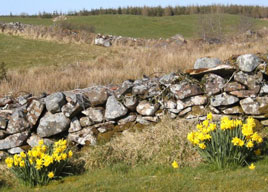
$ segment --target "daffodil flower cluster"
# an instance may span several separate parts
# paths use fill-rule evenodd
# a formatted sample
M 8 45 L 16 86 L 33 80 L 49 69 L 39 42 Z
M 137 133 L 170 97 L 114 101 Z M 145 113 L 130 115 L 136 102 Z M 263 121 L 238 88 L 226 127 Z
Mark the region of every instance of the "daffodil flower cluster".
M 220 122 L 214 122 L 212 113 L 209 113 L 206 119 L 200 123 L 196 125 L 196 130 L 188 133 L 187 138 L 191 144 L 195 146 L 203 157 L 205 157 L 208 161 L 212 161 L 218 164 L 219 167 L 224 167 L 227 161 L 232 161 L 233 156 L 233 163 L 237 164 L 241 164 L 245 163 L 245 159 L 250 155 L 260 155 L 262 151 L 258 148 L 259 144 L 263 142 L 263 138 L 254 130 L 256 127 L 256 122 L 252 117 L 248 117 L 244 122 L 238 119 L 231 119 L 227 117 L 222 117 Z
M 17 175 L 24 175 L 24 177 L 35 179 L 41 179 L 37 177 L 32 177 L 32 175 L 26 175 L 34 172 L 37 176 L 41 175 L 45 175 L 45 184 L 49 179 L 53 179 L 58 171 L 58 167 L 62 168 L 66 164 L 67 160 L 73 156 L 73 152 L 67 148 L 67 141 L 62 139 L 49 146 L 45 145 L 43 140 L 40 140 L 37 145 L 27 152 L 21 152 L 20 154 L 16 154 L 12 157 L 6 158 L 5 162 L 8 168 L 11 168 L 16 175 L 16 171 L 21 173 Z M 42 181 L 30 181 L 30 183 L 38 184 L 42 184 Z M 43 179 L 44 177 L 40 177 Z

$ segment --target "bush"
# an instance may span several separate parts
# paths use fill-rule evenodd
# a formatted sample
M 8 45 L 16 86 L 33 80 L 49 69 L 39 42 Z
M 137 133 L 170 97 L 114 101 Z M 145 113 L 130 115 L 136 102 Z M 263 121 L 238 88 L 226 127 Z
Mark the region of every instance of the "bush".
M 66 140 L 60 140 L 52 145 L 47 146 L 43 144 L 43 140 L 40 140 L 38 145 L 34 147 L 26 153 L 22 152 L 18 155 L 17 154 L 12 157 L 6 158 L 5 162 L 8 168 L 10 168 L 14 175 L 19 179 L 26 185 L 32 186 L 39 185 L 46 185 L 50 180 L 60 178 L 64 174 L 69 174 L 64 172 L 67 167 L 69 159 L 71 158 L 73 154 L 71 150 L 68 150 Z
M 208 114 L 208 115 L 206 120 L 196 126 L 197 130 L 189 133 L 187 139 L 196 147 L 200 154 L 206 161 L 214 164 L 218 168 L 222 168 L 240 165 L 245 165 L 249 159 L 255 155 L 260 155 L 260 145 L 263 141 L 262 137 L 258 133 L 253 131 L 256 126 L 255 119 L 248 117 L 244 124 L 241 120 L 235 119 L 230 119 L 227 117 L 223 117 L 220 122 L 213 122 L 212 117 L 212 113 Z

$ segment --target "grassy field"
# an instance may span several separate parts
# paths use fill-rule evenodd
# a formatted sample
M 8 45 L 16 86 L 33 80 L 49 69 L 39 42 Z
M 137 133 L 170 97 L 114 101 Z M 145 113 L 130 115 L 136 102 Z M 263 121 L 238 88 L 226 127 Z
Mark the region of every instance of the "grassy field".
M 188 38 L 197 37 L 197 33 L 199 24 L 199 19 L 200 15 L 185 15 L 177 16 L 155 17 L 151 17 L 128 15 L 99 15 L 97 16 L 77 16 L 69 17 L 68 21 L 75 24 L 81 24 L 90 25 L 95 27 L 97 33 L 117 35 L 132 37 L 157 38 L 167 38 L 179 33 Z M 221 19 L 223 26 L 223 31 L 226 33 L 231 33 L 237 31 L 237 26 L 241 17 L 237 15 L 232 15 L 227 14 L 221 15 Z M 18 21 L 29 24 L 49 25 L 53 24 L 52 19 L 30 18 L 11 17 L 0 17 L 0 21 L 9 22 L 13 22 Z M 268 21 L 249 18 L 256 23 L 256 28 L 268 26 Z

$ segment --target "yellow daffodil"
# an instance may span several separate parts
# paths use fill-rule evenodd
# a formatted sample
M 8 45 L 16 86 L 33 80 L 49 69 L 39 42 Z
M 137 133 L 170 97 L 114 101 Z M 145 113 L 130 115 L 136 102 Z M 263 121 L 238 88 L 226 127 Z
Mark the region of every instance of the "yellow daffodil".
M 208 121 L 212 121 L 212 119 L 213 117 L 211 112 L 207 114 L 207 119 Z
M 204 149 L 206 148 L 206 145 L 204 143 L 200 143 L 199 146 L 199 148 Z
M 252 141 L 249 141 L 246 145 L 247 148 L 252 148 L 254 145 Z
M 172 167 L 175 169 L 179 168 L 179 167 L 178 163 L 174 160 L 172 164 Z
M 255 150 L 254 151 L 255 155 L 259 156 L 260 154 L 261 156 L 261 150 L 259 149 Z
M 251 165 L 249 167 L 250 170 L 254 170 L 255 168 L 255 166 L 252 162 Z
M 49 172 L 48 175 L 49 178 L 53 178 L 54 177 L 54 173 L 53 172 Z
M 73 156 L 73 152 L 70 150 L 68 153 L 68 157 L 71 158 Z

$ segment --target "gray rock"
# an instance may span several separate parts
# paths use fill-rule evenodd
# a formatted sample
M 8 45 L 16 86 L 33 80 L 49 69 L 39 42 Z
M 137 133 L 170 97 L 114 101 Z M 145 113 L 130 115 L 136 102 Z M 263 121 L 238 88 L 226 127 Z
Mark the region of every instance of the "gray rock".
M 29 123 L 30 121 L 31 125 L 36 125 L 36 124 L 44 109 L 44 104 L 37 100 L 33 100 L 27 109 L 27 115 L 26 117 Z
M 0 117 L 0 129 L 1 129 L 5 130 L 7 126 L 8 120 L 2 117 Z
M 175 73 L 171 73 L 163 76 L 159 79 L 159 83 L 163 85 L 168 86 L 175 82 L 177 79 L 178 81 L 178 77 Z
M 135 85 L 132 89 L 132 93 L 135 95 L 143 95 L 147 92 L 148 88 L 146 85 L 140 84 L 142 85 Z
M 256 90 L 242 90 L 238 91 L 234 91 L 230 92 L 230 94 L 235 96 L 239 98 L 254 97 L 258 96 L 257 95 Z
M 8 150 L 8 153 L 13 155 L 14 154 L 18 154 L 22 152 L 24 152 L 24 150 L 23 149 L 19 147 L 14 147 L 16 148 L 12 148 Z
M 109 120 L 111 120 L 119 118 L 127 114 L 128 111 L 126 107 L 125 109 L 125 106 L 116 99 L 115 96 L 110 96 L 107 101 L 106 105 L 105 118 Z
M 266 84 L 262 85 L 260 92 L 261 95 L 268 94 L 268 84 L 264 83 Z
M 142 116 L 137 116 L 136 121 L 136 122 L 141 124 L 144 125 L 150 125 L 150 123 L 147 119 L 146 121 Z
M 80 121 L 80 125 L 83 127 L 87 127 L 92 125 L 93 123 L 89 117 L 81 117 L 79 121 Z
M 172 100 L 168 100 L 165 104 L 165 108 L 168 109 L 176 109 L 177 105 L 177 103 L 176 102 Z
M 255 99 L 251 98 L 247 98 L 242 100 L 241 99 L 240 104 L 243 110 L 246 114 L 259 115 L 261 114 L 259 110 L 260 109 L 260 105 Z
M 178 116 L 181 117 L 185 115 L 190 112 L 191 112 L 192 108 L 190 107 L 188 107 L 186 108 L 179 113 Z
M 50 114 L 52 113 L 47 113 L 45 116 L 40 119 L 40 122 L 38 127 L 37 128 L 37 134 L 41 137 L 49 137 L 60 133 L 66 131 L 69 127 L 70 123 L 70 119 L 66 118 L 64 114 L 62 113 Z
M 239 114 L 243 114 L 243 111 L 241 107 L 239 106 L 233 106 L 235 107 L 228 108 L 223 110 L 223 113 L 228 115 Z
M 233 72 L 236 71 L 236 67 L 229 65 L 223 64 L 221 65 L 216 66 L 218 67 L 210 68 L 193 69 L 190 69 L 186 70 L 186 73 L 192 76 L 197 76 L 201 77 L 205 74 L 212 73 L 218 74 L 222 76 L 228 76 L 232 75 Z
M 68 140 L 71 141 L 72 141 L 78 144 L 83 145 L 96 145 L 97 143 L 96 136 L 95 138 L 94 133 L 92 129 L 90 128 L 85 128 L 80 131 L 74 133 L 70 133 L 68 136 Z
M 86 96 L 81 93 L 76 93 L 75 89 L 74 91 L 68 91 L 64 92 L 65 97 L 68 103 L 72 104 L 74 106 L 78 105 L 82 107 L 84 109 L 90 106 L 90 102 Z
M 60 112 L 61 110 L 61 108 L 66 102 L 64 94 L 60 92 L 59 92 L 52 94 L 46 97 L 44 101 L 45 101 L 46 108 L 49 112 L 54 113 Z
M 155 116 L 145 116 L 141 118 L 144 118 L 142 119 L 152 122 L 159 122 L 160 118 L 159 120 L 159 117 Z
M 168 109 L 168 112 L 171 113 L 177 114 L 181 112 L 183 110 L 181 109 Z
M 241 90 L 245 90 L 247 88 L 245 86 L 237 82 L 230 82 L 229 84 L 228 82 L 224 88 L 224 91 L 227 92 L 237 91 Z
M 101 123 L 93 125 L 92 127 L 94 128 L 105 127 L 103 126 L 108 127 L 113 127 L 115 123 L 115 121 L 109 121 L 107 122 Z
M 197 59 L 194 65 L 194 69 L 209 68 L 213 68 L 218 66 L 222 64 L 222 62 L 217 58 L 209 58 L 205 57 L 203 58 Z
M 199 96 L 194 96 L 187 99 L 183 102 L 183 108 L 194 106 L 204 105 L 206 104 L 208 99 L 207 100 L 207 96 L 197 95 Z
M 234 76 L 234 80 L 245 85 L 250 89 L 252 90 L 256 90 L 256 92 L 259 92 L 260 88 L 260 85 L 263 79 L 263 74 L 260 72 L 259 72 L 256 74 L 251 75 L 243 72 L 241 71 L 237 73 Z
M 87 109 L 83 111 L 82 112 L 82 113 L 89 117 L 92 121 L 96 123 L 100 123 L 104 121 L 104 109 L 101 107 L 99 107 L 95 108 L 91 107 Z
M 231 95 L 229 95 L 226 93 L 221 93 L 223 94 L 216 95 L 210 98 L 210 102 L 212 106 L 216 107 L 221 106 L 226 106 L 234 104 L 238 102 L 240 100 L 236 97 Z
M 27 139 L 26 143 L 27 141 L 27 144 L 31 146 L 32 147 L 33 147 L 37 146 L 39 141 L 42 140 L 43 140 L 45 145 L 49 145 L 48 146 L 53 144 L 54 142 L 51 140 L 46 138 L 42 138 L 39 136 L 35 134 L 33 134 Z
M 149 102 L 144 100 L 145 101 L 141 101 L 136 108 L 136 110 L 139 114 L 147 116 L 153 116 L 155 113 L 159 108 L 159 104 L 153 104 Z
M 80 131 L 82 128 L 80 122 L 77 117 L 74 117 L 71 121 L 69 130 L 67 131 L 70 133 Z
M 170 90 L 174 95 L 177 99 L 184 99 L 193 96 L 203 94 L 203 92 L 200 86 L 196 84 L 191 84 L 187 82 L 183 82 L 179 84 L 175 84 L 170 86 Z
M 221 112 L 216 108 L 210 105 L 209 108 L 213 113 L 218 114 Z
M 6 129 L 7 133 L 12 134 L 22 132 L 30 129 L 30 125 L 26 120 L 26 114 L 25 116 L 26 110 L 23 108 L 17 108 L 13 113 Z
M 78 114 L 79 113 L 83 110 L 82 106 L 78 103 L 74 104 L 69 103 L 65 104 L 62 108 L 62 112 L 67 118 L 71 118 Z
M 84 94 L 88 99 L 92 107 L 93 106 L 102 105 L 106 103 L 108 96 L 108 94 L 106 88 L 101 86 L 97 86 L 95 87 L 91 87 L 83 90 Z
M 116 97 L 119 98 L 123 95 L 127 93 L 131 93 L 132 92 L 133 82 L 129 80 L 127 80 L 123 82 L 119 89 L 118 88 L 115 92 Z
M 134 122 L 136 120 L 137 116 L 136 114 L 132 114 L 128 115 L 128 116 L 124 118 L 119 120 L 118 123 L 118 125 L 123 125 L 130 122 Z
M 212 74 L 208 74 L 204 76 L 205 86 L 205 92 L 206 92 L 208 96 L 214 95 L 220 93 L 223 88 L 223 87 L 225 83 L 225 79 L 218 75 L 214 74 L 210 73 Z
M 123 103 L 129 110 L 134 111 L 135 111 L 136 107 L 138 103 L 138 100 L 136 96 L 125 96 L 123 102 Z
M 176 109 L 180 111 L 184 109 L 185 107 L 186 109 L 184 102 L 180 101 L 182 100 L 177 100 L 177 104 L 176 102 L 177 106 L 177 108 Z
M 9 97 L 2 97 L 4 98 L 0 98 L 0 107 L 4 107 L 5 105 L 13 103 L 13 100 Z
M 17 133 L 9 136 L 4 139 L 0 140 L 0 150 L 10 149 L 12 148 L 21 146 L 25 142 L 29 135 L 29 132 L 28 131 L 24 131 L 26 132 Z
M 256 55 L 250 54 L 244 54 L 246 55 L 242 55 L 237 58 L 237 60 L 238 66 L 240 70 L 246 72 L 250 72 L 254 71 L 255 68 L 260 64 L 259 59 Z

